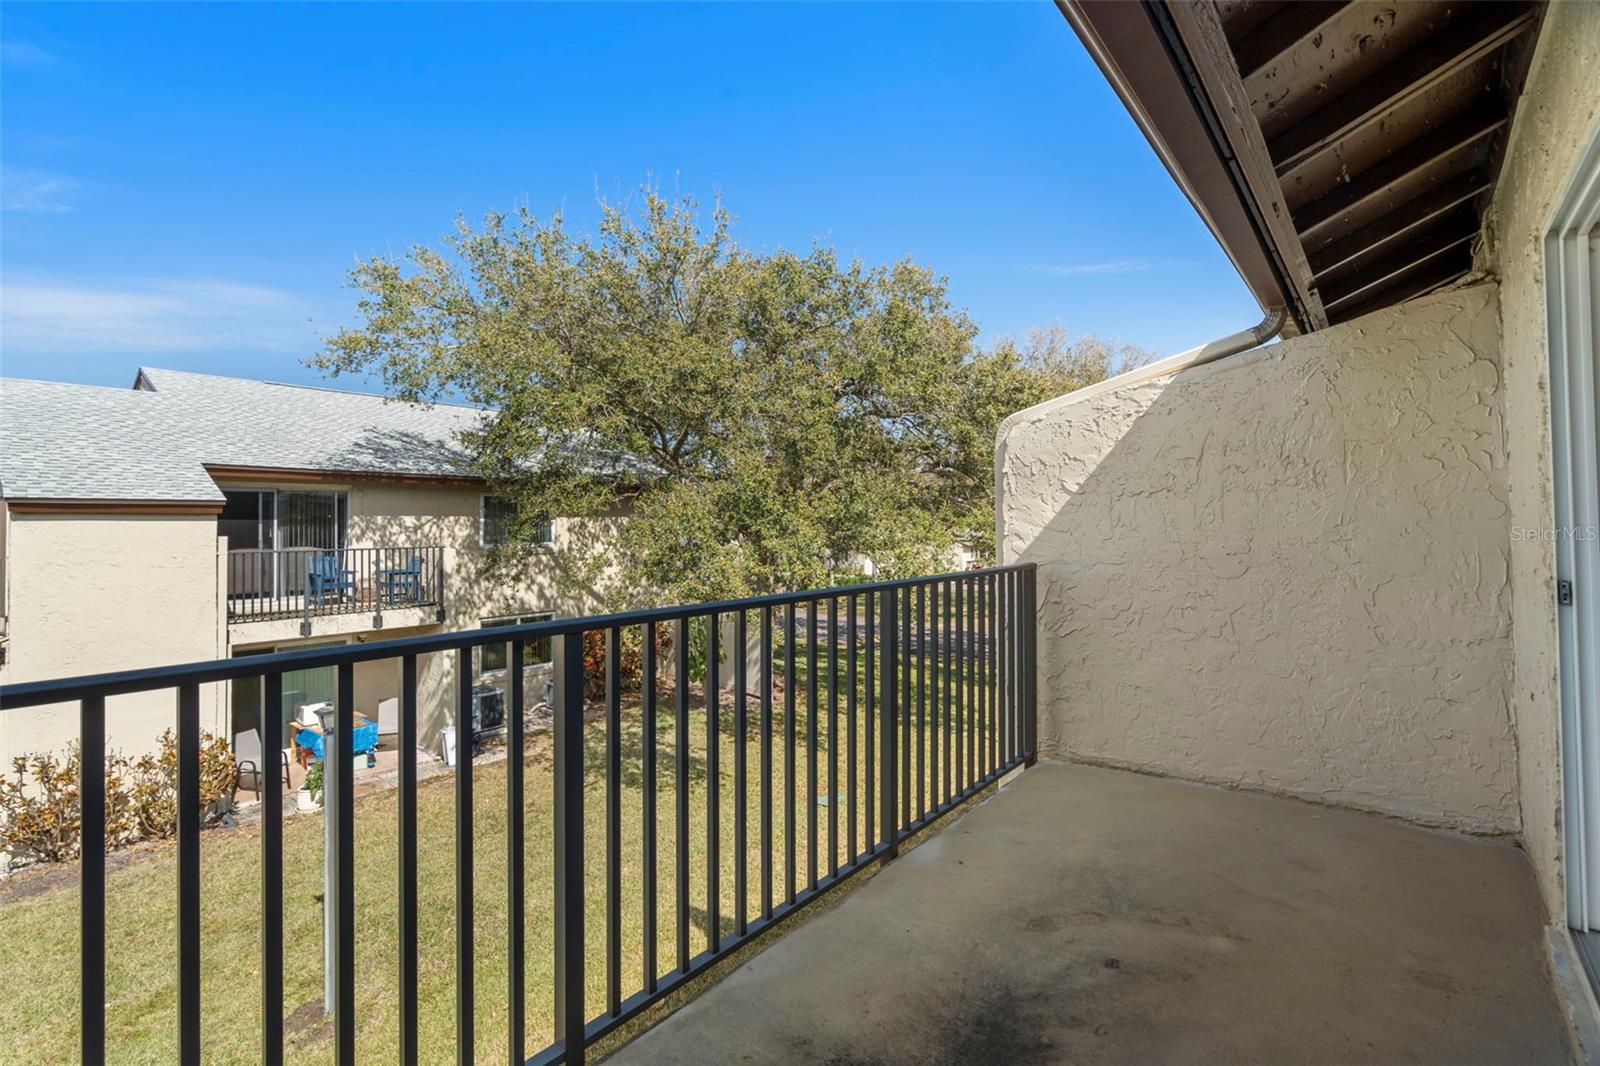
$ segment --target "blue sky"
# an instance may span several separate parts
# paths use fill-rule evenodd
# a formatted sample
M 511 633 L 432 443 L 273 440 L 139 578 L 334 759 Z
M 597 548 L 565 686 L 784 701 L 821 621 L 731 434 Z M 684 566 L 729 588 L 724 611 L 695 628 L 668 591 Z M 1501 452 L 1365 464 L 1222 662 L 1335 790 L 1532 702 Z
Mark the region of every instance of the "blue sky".
M 1258 317 L 1254 302 L 1053 6 L 1045 1 L 1023 5 L 208 5 L 6 5 L 3 29 L 0 369 L 5 375 L 127 385 L 138 363 L 294 381 L 319 380 L 301 361 L 327 332 L 353 320 L 346 273 L 356 258 L 436 242 L 455 217 L 526 204 L 542 216 L 560 207 L 576 229 L 593 225 L 597 196 L 625 197 L 647 179 L 706 200 L 718 194 L 739 219 L 735 236 L 749 248 L 806 247 L 819 240 L 874 264 L 908 256 L 948 276 L 953 299 L 976 319 L 986 340 L 1049 323 L 1170 352 L 1240 328 Z

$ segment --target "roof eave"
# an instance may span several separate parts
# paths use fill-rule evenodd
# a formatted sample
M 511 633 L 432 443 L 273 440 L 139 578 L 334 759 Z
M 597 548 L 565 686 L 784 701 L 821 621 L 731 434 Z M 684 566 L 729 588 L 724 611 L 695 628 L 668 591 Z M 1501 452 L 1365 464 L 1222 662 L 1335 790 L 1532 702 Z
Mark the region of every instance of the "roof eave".
M 1178 25 L 1166 4 L 1107 0 L 1055 0 L 1060 9 L 1173 178 L 1217 240 L 1264 311 L 1285 309 L 1303 333 L 1327 324 L 1315 292 L 1298 282 L 1297 259 L 1304 259 L 1298 241 L 1282 242 L 1273 232 L 1285 211 L 1260 199 L 1251 187 L 1250 172 L 1262 166 L 1230 126 L 1227 104 L 1219 109 L 1209 90 L 1238 72 L 1221 66 L 1203 50 L 1190 48 L 1194 27 Z

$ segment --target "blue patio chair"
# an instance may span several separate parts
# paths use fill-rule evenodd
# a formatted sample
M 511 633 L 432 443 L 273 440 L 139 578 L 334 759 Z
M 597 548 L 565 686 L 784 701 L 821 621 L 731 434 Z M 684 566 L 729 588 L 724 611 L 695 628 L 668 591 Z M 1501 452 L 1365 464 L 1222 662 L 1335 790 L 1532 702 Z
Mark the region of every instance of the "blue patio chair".
M 405 566 L 381 571 L 384 587 L 385 602 L 391 604 L 406 602 L 420 603 L 422 599 L 422 587 L 421 578 L 423 563 L 422 557 L 413 555 Z
M 354 570 L 341 569 L 339 556 L 335 554 L 309 556 L 307 563 L 306 597 L 319 607 L 323 605 L 325 594 L 330 593 L 342 598 L 344 590 L 349 590 L 353 596 L 356 587 Z

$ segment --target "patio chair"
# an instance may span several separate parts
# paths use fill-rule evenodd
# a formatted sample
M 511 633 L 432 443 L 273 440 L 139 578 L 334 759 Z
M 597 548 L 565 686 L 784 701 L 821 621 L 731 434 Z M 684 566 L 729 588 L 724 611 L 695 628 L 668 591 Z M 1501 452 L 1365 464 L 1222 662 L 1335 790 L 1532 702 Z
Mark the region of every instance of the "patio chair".
M 236 759 L 235 788 L 243 787 L 243 779 L 246 774 L 252 775 L 253 785 L 249 787 L 259 798 L 262 792 L 262 755 L 259 729 L 252 729 L 235 735 L 233 747 Z M 284 748 L 280 753 L 282 775 L 286 792 L 290 790 L 289 752 Z
M 412 555 L 405 566 L 383 571 L 383 578 L 385 602 L 389 604 L 404 602 L 420 602 L 422 598 L 422 584 L 421 580 L 423 561 L 420 556 Z
M 378 701 L 377 714 L 378 734 L 381 742 L 385 736 L 398 736 L 400 729 L 399 717 L 400 713 L 400 702 L 398 698 L 389 698 Z
M 308 556 L 307 564 L 306 596 L 320 608 L 323 604 L 325 595 L 330 592 L 341 598 L 345 590 L 349 590 L 353 596 L 356 587 L 354 570 L 340 568 L 340 557 L 336 553 Z

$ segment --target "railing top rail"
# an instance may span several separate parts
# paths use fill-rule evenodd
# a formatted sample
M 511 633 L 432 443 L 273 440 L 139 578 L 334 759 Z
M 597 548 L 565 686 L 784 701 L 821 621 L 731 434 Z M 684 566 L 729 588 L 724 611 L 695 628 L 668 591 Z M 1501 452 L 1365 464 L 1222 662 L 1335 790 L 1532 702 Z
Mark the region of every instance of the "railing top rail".
M 801 604 L 834 596 L 917 587 L 993 573 L 1036 571 L 1037 563 L 1029 562 L 916 577 L 601 615 L 564 618 L 526 624 L 470 630 L 324 648 L 171 665 L 0 686 L 0 712 L 71 701 L 255 677 L 282 672 L 456 650 L 515 640 L 527 640 L 657 622 L 669 622 L 712 614 Z
M 415 544 L 404 542 L 367 545 L 347 545 L 343 547 L 293 547 L 257 548 L 229 548 L 229 554 L 273 554 L 291 552 L 312 552 L 329 553 L 371 551 L 394 551 L 403 550 L 426 551 L 441 551 L 444 545 L 434 544 Z

